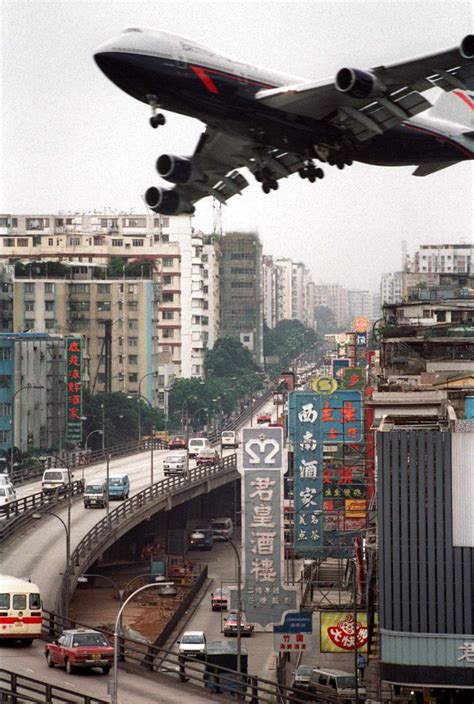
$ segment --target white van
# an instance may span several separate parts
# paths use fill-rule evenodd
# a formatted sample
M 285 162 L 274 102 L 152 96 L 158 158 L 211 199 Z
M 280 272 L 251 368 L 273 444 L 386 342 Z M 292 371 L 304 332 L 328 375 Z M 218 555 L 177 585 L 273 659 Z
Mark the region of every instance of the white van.
M 231 518 L 227 517 L 218 517 L 220 518 L 211 519 L 211 527 L 214 534 L 214 539 L 217 540 L 221 539 L 226 541 L 226 539 L 231 540 L 233 535 L 233 523 Z
M 99 478 L 101 479 L 92 479 L 88 480 L 84 490 L 83 500 L 84 500 L 84 508 L 95 507 L 99 507 L 104 508 L 107 504 L 108 500 L 107 483 L 105 479 Z
M 45 470 L 42 477 L 42 491 L 45 493 L 53 493 L 57 491 L 60 493 L 64 493 L 73 477 L 69 472 L 67 468 L 55 468 Z
M 222 432 L 221 437 L 221 442 L 222 448 L 227 448 L 231 447 L 237 449 L 239 445 L 239 439 L 238 435 L 235 431 L 229 430 L 231 431 L 227 430 Z
M 353 673 L 335 669 L 326 669 L 318 668 L 313 670 L 310 678 L 309 687 L 311 692 L 328 696 L 332 695 L 337 697 L 341 704 L 352 704 L 355 696 L 355 689 L 356 679 Z M 359 691 L 359 696 L 365 698 L 366 693 L 365 686 L 360 682 L 358 687 Z
M 11 484 L 0 484 L 0 512 L 3 512 L 7 510 L 7 506 L 15 501 L 16 501 L 16 492 Z
M 209 442 L 208 438 L 190 438 L 188 442 L 188 455 L 190 458 L 196 456 L 200 450 L 206 449 L 206 450 L 211 448 L 210 442 Z

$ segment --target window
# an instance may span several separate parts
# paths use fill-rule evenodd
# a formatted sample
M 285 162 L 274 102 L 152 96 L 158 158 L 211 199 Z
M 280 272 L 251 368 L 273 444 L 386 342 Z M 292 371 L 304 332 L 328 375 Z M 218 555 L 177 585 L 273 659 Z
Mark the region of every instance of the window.
M 97 304 L 97 311 L 101 312 L 110 311 L 111 309 L 111 301 L 97 301 L 96 306 Z
M 169 227 L 169 217 L 162 217 L 161 220 L 162 227 Z
M 72 218 L 67 218 L 66 221 L 66 226 L 74 224 L 73 223 L 73 222 Z
M 45 310 L 49 312 L 50 312 L 54 311 L 55 305 L 54 301 L 46 301 L 45 304 Z
M 168 234 L 164 234 L 161 236 L 161 240 L 164 244 L 165 243 L 169 242 L 169 236 Z
M 45 227 L 49 228 L 49 218 L 26 218 L 26 230 L 44 230 Z
M 1 593 L 0 596 L 0 609 L 9 609 L 10 605 L 10 594 L 8 593 Z
M 12 605 L 12 609 L 17 610 L 25 610 L 26 608 L 27 602 L 26 595 L 24 594 L 13 594 Z
M 69 239 L 69 245 L 72 246 L 79 246 L 81 243 L 80 237 L 72 237 L 70 238 Z
M 45 293 L 54 293 L 54 283 L 45 283 Z
M 160 226 L 160 219 L 158 218 L 154 218 L 153 223 L 154 228 L 159 228 Z
M 9 403 L 0 403 L 0 416 L 10 416 L 11 414 L 11 404 Z
M 110 293 L 110 284 L 98 284 L 98 294 L 106 294 Z
M 162 334 L 163 332 L 162 337 L 166 339 L 166 338 L 169 339 L 174 337 L 174 330 L 172 329 L 163 329 Z
M 89 293 L 89 284 L 71 284 L 70 287 L 70 293 Z
M 34 293 L 35 289 L 35 285 L 32 283 L 26 283 L 24 286 L 24 292 L 27 293 Z
M 17 241 L 17 246 L 23 247 L 27 247 L 29 245 L 29 241 L 28 238 L 18 238 Z
M 63 225 L 63 219 L 56 219 L 55 221 L 55 225 L 59 227 L 62 227 Z
M 129 337 L 128 340 L 128 346 L 131 347 L 137 347 L 138 345 L 138 338 L 136 337 Z
M 0 443 L 10 443 L 10 431 L 8 430 L 0 430 Z
M 174 318 L 174 311 L 168 311 L 164 310 L 163 312 L 162 310 L 162 319 L 165 320 L 173 320 Z
M 24 327 L 27 331 L 28 330 L 34 329 L 35 321 L 34 319 L 29 319 L 25 318 L 24 323 Z
M 129 284 L 127 289 L 129 294 L 131 294 L 133 295 L 137 293 L 138 289 L 137 285 L 133 284 Z
M 3 245 L 6 247 L 14 247 L 15 245 L 15 239 L 13 238 L 4 238 L 3 241 Z
M 50 330 L 56 328 L 57 322 L 57 321 L 53 319 L 51 320 L 45 320 L 45 328 L 46 330 Z
M 18 227 L 18 218 L 12 218 L 12 227 Z
M 115 247 L 119 247 L 123 246 L 123 240 L 119 239 L 112 239 L 112 246 Z
M 53 238 L 48 238 L 48 246 L 53 246 L 54 242 Z
M 163 292 L 162 297 L 162 301 L 166 303 L 167 302 L 173 302 L 174 300 L 174 295 L 173 293 Z
M 128 309 L 133 311 L 137 311 L 138 309 L 138 302 L 136 301 L 128 301 L 127 304 Z
M 130 365 L 134 365 L 138 364 L 138 355 L 128 355 L 128 362 Z
M 35 303 L 34 301 L 26 301 L 24 306 L 25 312 L 30 312 L 34 311 Z
M 128 322 L 128 328 L 131 330 L 137 330 L 138 328 L 138 319 L 129 319 Z
M 171 257 L 164 257 L 163 260 L 163 267 L 172 267 L 174 263 L 174 259 Z
M 135 228 L 146 227 L 146 218 L 124 218 L 122 222 L 124 228 Z
M 132 245 L 135 247 L 143 247 L 144 245 L 144 240 L 142 239 L 133 239 L 132 241 Z
M 39 609 L 41 608 L 41 604 L 40 595 L 37 593 L 31 593 L 29 596 L 29 608 L 33 610 Z
M 107 219 L 101 219 L 100 222 L 100 226 L 103 228 L 107 228 Z
M 138 382 L 138 373 L 129 373 L 128 376 L 129 383 L 134 383 Z
M 89 301 L 85 301 L 77 300 L 78 301 L 71 300 L 70 303 L 70 311 L 89 311 L 90 309 L 90 303 Z
M 8 222 L 8 218 L 4 217 L 1 217 L 0 220 L 0 227 L 8 227 L 9 223 Z
M 11 358 L 11 348 L 9 347 L 0 347 L 0 361 L 10 360 Z

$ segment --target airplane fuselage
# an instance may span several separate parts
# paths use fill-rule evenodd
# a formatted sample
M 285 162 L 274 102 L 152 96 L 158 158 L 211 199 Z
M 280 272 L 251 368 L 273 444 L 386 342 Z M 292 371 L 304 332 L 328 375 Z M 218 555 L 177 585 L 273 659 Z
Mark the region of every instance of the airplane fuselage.
M 154 101 L 161 108 L 196 118 L 213 127 L 246 138 L 250 138 L 266 147 L 270 146 L 314 157 L 315 145 L 341 150 L 352 159 L 368 163 L 389 166 L 415 164 L 436 161 L 459 161 L 472 158 L 472 151 L 456 135 L 463 129 L 457 125 L 449 126 L 427 115 L 422 115 L 361 143 L 327 121 L 300 116 L 267 106 L 256 99 L 256 94 L 260 91 L 301 82 L 305 79 L 258 68 L 232 59 L 189 40 L 164 32 L 137 28 L 128 30 L 101 46 L 95 55 L 95 60 L 103 72 L 120 88 L 138 100 L 150 104 Z

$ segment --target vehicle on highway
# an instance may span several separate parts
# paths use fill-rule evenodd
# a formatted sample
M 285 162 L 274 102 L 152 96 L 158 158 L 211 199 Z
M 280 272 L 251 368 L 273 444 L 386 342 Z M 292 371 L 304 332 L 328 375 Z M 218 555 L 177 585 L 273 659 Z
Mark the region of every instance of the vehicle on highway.
M 105 508 L 108 502 L 107 483 L 105 479 L 91 479 L 88 480 L 84 489 L 83 500 L 85 508 L 94 507 Z
M 92 629 L 74 629 L 64 631 L 59 639 L 45 645 L 44 651 L 48 667 L 53 667 L 57 665 L 65 667 L 68 674 L 72 674 L 77 669 L 101 668 L 104 674 L 108 674 L 113 664 L 114 648 L 110 646 L 105 636 L 101 633 Z
M 8 505 L 16 501 L 16 493 L 14 488 L 12 484 L 0 484 L 0 512 L 6 512 Z
M 223 587 L 215 590 L 211 595 L 211 607 L 212 611 L 220 611 L 227 610 L 230 596 L 230 591 L 228 587 Z
M 12 486 L 12 481 L 11 483 L 10 475 L 7 473 L 2 473 L 4 474 L 0 474 L 0 486 L 3 485 L 8 485 Z
M 0 574 L 0 639 L 21 640 L 25 645 L 29 645 L 37 638 L 41 637 L 42 621 L 42 611 L 40 591 L 38 586 L 28 580 L 2 574 Z
M 190 458 L 196 456 L 200 450 L 206 449 L 210 449 L 211 445 L 208 439 L 209 438 L 198 437 L 189 439 L 188 444 L 188 455 Z
M 211 550 L 213 546 L 214 540 L 214 536 L 213 532 L 211 528 L 207 526 L 208 527 L 197 527 L 193 529 L 189 536 L 189 549 L 204 549 Z
M 266 413 L 258 414 L 256 420 L 257 424 L 261 424 L 270 423 L 272 419 L 270 414 Z
M 231 518 L 227 517 L 218 517 L 220 518 L 211 519 L 211 527 L 213 531 L 215 540 L 222 540 L 231 539 L 233 535 L 233 523 Z
M 284 398 L 283 394 L 278 393 L 274 393 L 273 396 L 273 404 L 276 405 L 282 405 L 284 402 Z
M 53 492 L 63 493 L 65 492 L 74 475 L 70 473 L 67 468 L 55 468 L 45 470 L 42 477 L 42 491 L 46 494 L 55 493 Z
M 196 459 L 196 466 L 208 466 L 214 464 L 219 461 L 220 457 L 219 453 L 216 449 L 210 448 L 200 450 L 197 454 Z
M 312 672 L 314 668 L 310 666 L 306 665 L 300 665 L 297 670 L 293 672 L 293 687 L 300 687 L 304 688 L 309 686 L 310 681 Z
M 313 668 L 310 679 L 309 688 L 312 694 L 327 696 L 337 696 L 337 700 L 344 704 L 352 704 L 355 696 L 355 690 L 356 680 L 354 675 L 349 672 L 336 669 Z M 361 682 L 359 685 L 359 696 L 365 698 L 365 687 Z
M 184 475 L 186 471 L 186 459 L 185 455 L 180 455 L 174 454 L 165 456 L 163 462 L 164 476 L 177 475 Z
M 187 443 L 186 438 L 182 436 L 177 435 L 171 437 L 168 443 L 168 449 L 186 449 L 187 447 Z
M 237 635 L 239 618 L 236 611 L 231 611 L 225 618 L 223 628 L 224 637 L 225 636 Z M 254 629 L 254 625 L 247 622 L 243 614 L 241 614 L 240 621 L 240 631 L 242 636 L 251 637 Z
M 128 499 L 129 495 L 130 487 L 130 482 L 129 478 L 127 474 L 115 474 L 110 476 L 109 475 L 108 488 L 108 494 L 109 500 L 117 499 L 121 500 Z
M 178 651 L 180 655 L 183 655 L 189 658 L 194 657 L 204 656 L 206 652 L 206 638 L 203 631 L 187 631 L 183 633 L 180 641 L 178 641 L 179 647 Z
M 222 448 L 229 448 L 229 447 L 237 449 L 239 445 L 239 437 L 237 432 L 235 431 L 226 430 L 221 433 L 221 444 Z

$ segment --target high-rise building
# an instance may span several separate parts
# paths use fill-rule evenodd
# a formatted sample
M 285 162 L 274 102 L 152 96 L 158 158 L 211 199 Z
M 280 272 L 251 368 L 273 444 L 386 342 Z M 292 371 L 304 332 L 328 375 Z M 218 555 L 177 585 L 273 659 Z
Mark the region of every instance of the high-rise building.
M 350 321 L 348 298 L 348 290 L 337 284 L 314 284 L 314 297 L 315 307 L 323 306 L 329 308 L 332 312 L 334 316 L 337 328 L 343 328 L 348 326 Z
M 387 303 L 398 303 L 402 301 L 403 276 L 403 272 L 391 272 L 387 273 L 383 273 L 381 279 L 380 292 L 382 304 Z
M 354 319 L 360 316 L 367 318 L 369 321 L 373 322 L 381 317 L 380 295 L 368 291 L 356 290 L 351 290 L 348 292 L 349 312 L 349 324 L 351 324 Z
M 270 328 L 274 328 L 277 321 L 276 299 L 277 273 L 276 266 L 273 257 L 268 255 L 263 255 L 262 268 L 262 279 L 263 293 L 264 309 L 263 314 L 265 324 Z
M 431 244 L 421 245 L 418 250 L 414 253 L 413 257 L 407 256 L 406 271 L 413 273 L 443 273 L 466 274 L 474 273 L 473 269 L 474 265 L 474 245 L 461 243 L 463 244 Z
M 262 258 L 262 249 L 260 241 L 257 235 L 253 233 L 229 233 L 220 240 L 221 253 L 220 268 L 220 305 L 221 317 L 220 336 L 236 337 L 252 354 L 255 361 L 258 365 L 263 365 L 263 294 L 261 280 Z

